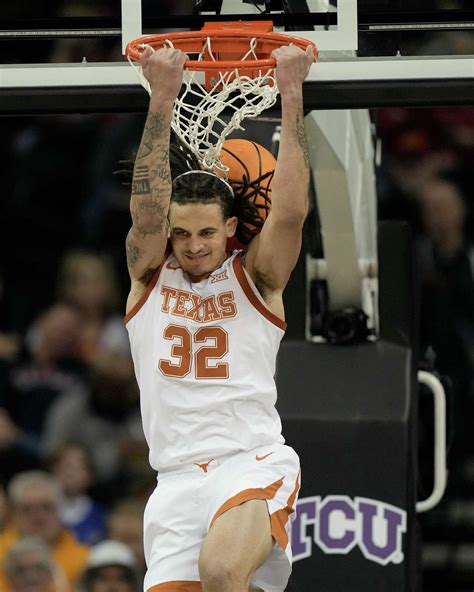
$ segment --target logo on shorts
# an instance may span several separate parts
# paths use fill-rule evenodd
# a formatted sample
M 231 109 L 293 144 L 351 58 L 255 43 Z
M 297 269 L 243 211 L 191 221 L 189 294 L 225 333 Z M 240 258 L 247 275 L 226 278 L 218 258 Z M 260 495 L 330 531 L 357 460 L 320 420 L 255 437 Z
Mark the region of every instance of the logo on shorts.
M 255 457 L 257 461 L 261 461 L 263 460 L 272 454 L 274 453 L 272 452 L 271 452 L 267 454 L 262 456 L 256 455 L 256 457 Z
M 297 503 L 296 516 L 292 526 L 292 540 L 293 562 L 312 556 L 313 543 L 326 554 L 348 554 L 354 547 L 358 547 L 366 559 L 386 567 L 389 563 L 398 564 L 403 563 L 404 555 L 402 550 L 403 536 L 406 531 L 406 511 L 392 505 L 373 499 L 361 497 L 351 498 L 345 495 L 329 495 L 325 497 L 315 496 L 299 499 Z
M 193 463 L 196 465 L 206 473 L 207 473 L 208 469 L 208 467 L 210 464 L 215 459 L 211 459 L 206 463 Z

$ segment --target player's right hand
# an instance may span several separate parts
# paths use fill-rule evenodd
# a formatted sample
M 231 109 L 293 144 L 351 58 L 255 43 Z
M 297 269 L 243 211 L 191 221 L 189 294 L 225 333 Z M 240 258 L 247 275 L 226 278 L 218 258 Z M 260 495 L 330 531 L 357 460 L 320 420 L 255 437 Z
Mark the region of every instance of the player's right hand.
M 140 62 L 144 76 L 148 81 L 151 87 L 152 95 L 158 94 L 163 99 L 175 100 L 178 95 L 182 85 L 183 75 L 183 66 L 188 56 L 180 50 L 172 48 L 161 48 L 155 51 L 149 46 L 141 53 Z

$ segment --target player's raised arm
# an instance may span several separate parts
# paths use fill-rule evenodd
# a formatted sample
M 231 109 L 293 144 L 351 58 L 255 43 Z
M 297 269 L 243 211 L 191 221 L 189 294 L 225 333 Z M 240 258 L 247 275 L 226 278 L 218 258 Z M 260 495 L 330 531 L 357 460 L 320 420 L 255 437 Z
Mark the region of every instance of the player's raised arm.
M 285 46 L 273 51 L 272 55 L 277 60 L 276 77 L 281 99 L 282 119 L 279 152 L 272 185 L 272 209 L 260 233 L 251 243 L 246 258 L 246 268 L 261 291 L 277 292 L 283 290 L 297 261 L 301 246 L 302 228 L 307 214 L 310 167 L 308 147 L 304 124 L 303 108 L 302 85 L 314 60 L 312 48 L 308 47 L 306 52 L 295 46 Z
M 155 52 L 150 48 L 145 48 L 140 61 L 144 75 L 150 84 L 151 92 L 148 114 L 134 166 L 130 206 L 132 225 L 126 240 L 127 264 L 132 281 L 143 278 L 149 270 L 156 269 L 163 259 L 166 247 L 168 230 L 167 219 L 172 187 L 169 161 L 170 129 L 173 106 L 182 84 L 183 66 L 187 56 L 178 50 L 167 48 Z

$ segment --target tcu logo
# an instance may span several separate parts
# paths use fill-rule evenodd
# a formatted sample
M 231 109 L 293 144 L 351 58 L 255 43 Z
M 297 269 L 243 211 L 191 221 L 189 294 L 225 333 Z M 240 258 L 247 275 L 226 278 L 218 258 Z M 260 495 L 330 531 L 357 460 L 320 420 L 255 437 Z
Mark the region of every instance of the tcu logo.
M 406 532 L 406 512 L 394 506 L 376 500 L 360 497 L 350 498 L 344 495 L 330 495 L 323 499 L 319 496 L 309 497 L 298 500 L 296 510 L 296 517 L 292 526 L 292 540 L 293 562 L 311 556 L 312 552 L 312 541 L 307 526 L 312 525 L 314 529 L 313 540 L 325 554 L 347 554 L 357 545 L 367 559 L 385 566 L 389 563 L 401 563 L 404 558 L 402 550 L 402 534 Z

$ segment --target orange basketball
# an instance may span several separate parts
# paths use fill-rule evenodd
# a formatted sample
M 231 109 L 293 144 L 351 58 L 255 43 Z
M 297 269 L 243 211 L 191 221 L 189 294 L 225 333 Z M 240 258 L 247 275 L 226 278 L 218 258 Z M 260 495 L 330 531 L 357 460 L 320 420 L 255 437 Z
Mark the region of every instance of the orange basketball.
M 271 188 L 276 161 L 275 157 L 265 148 L 256 142 L 245 139 L 229 139 L 224 142 L 221 154 L 221 162 L 228 167 L 227 179 L 233 188 L 236 196 L 237 212 L 240 222 L 238 232 L 241 242 L 249 242 L 253 236 L 259 232 L 271 209 Z

